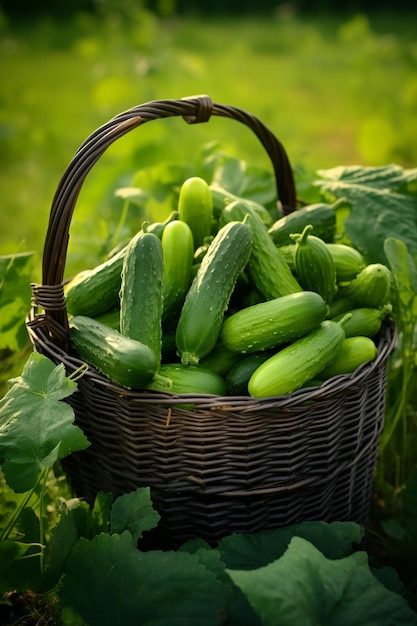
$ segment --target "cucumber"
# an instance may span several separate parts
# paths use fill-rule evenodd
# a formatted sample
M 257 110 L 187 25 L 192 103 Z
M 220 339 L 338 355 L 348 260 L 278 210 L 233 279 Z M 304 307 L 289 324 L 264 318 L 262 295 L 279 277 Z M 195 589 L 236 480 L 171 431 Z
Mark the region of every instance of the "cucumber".
M 353 373 L 357 368 L 365 363 L 370 362 L 375 359 L 377 352 L 377 347 L 371 338 L 363 336 L 352 336 L 344 339 L 340 350 L 332 361 L 319 373 L 318 377 L 322 380 L 326 380 L 334 376 Z
M 360 252 L 354 248 L 345 244 L 327 243 L 327 247 L 331 254 L 335 265 L 337 281 L 340 282 L 347 282 L 353 280 L 366 266 L 364 258 Z
M 120 307 L 114 308 L 99 315 L 93 318 L 96 320 L 120 332 Z
M 329 320 L 324 320 L 319 327 L 285 347 L 267 360 L 255 370 L 250 379 L 248 385 L 249 394 L 254 397 L 280 396 L 289 394 L 303 386 L 309 380 L 315 378 L 334 359 L 341 348 L 344 337 L 342 322 L 336 322 Z
M 326 316 L 327 312 L 327 306 L 324 300 L 318 293 L 307 291 L 297 293 L 262 302 L 240 310 L 225 319 L 220 332 L 220 341 L 229 351 L 243 353 L 251 353 L 269 349 L 291 341 L 306 334 L 319 326 Z
M 122 335 L 117 331 L 91 318 L 84 316 L 75 316 L 70 320 L 69 333 L 70 345 L 75 353 L 83 360 L 95 368 L 114 383 L 128 389 L 142 389 L 154 379 L 158 380 L 158 362 L 152 349 L 140 342 Z
M 82 315 L 95 317 L 119 305 L 119 293 L 121 282 L 121 274 L 124 256 L 130 241 L 124 247 L 105 261 L 92 269 L 80 272 L 69 281 L 65 288 L 66 309 L 70 315 Z M 178 213 L 173 211 L 164 222 L 151 223 L 147 227 L 148 232 L 161 236 L 163 229 Z M 143 232 L 142 228 L 139 232 Z
M 271 351 L 265 351 L 248 355 L 234 364 L 225 377 L 228 395 L 248 395 L 248 383 L 250 378 L 256 369 L 263 363 L 272 356 Z
M 199 365 L 204 368 L 216 373 L 221 376 L 225 377 L 233 365 L 240 361 L 241 355 L 227 349 L 222 343 L 218 341 L 210 353 L 201 359 Z
M 161 380 L 153 381 L 147 385 L 147 389 L 163 391 L 168 391 L 178 394 L 186 394 L 190 393 L 199 394 L 207 394 L 223 396 L 226 394 L 226 384 L 225 379 L 213 372 L 205 369 L 199 366 L 185 365 L 179 363 L 161 364 L 159 374 L 166 380 L 170 381 L 169 389 Z
M 213 203 L 210 189 L 206 181 L 198 176 L 187 178 L 181 186 L 179 195 L 178 206 L 179 218 L 188 224 L 192 232 L 195 247 L 197 248 L 203 244 L 205 238 L 210 236 L 211 232 L 213 216 Z
M 186 294 L 190 286 L 192 279 L 192 272 L 194 249 L 194 244 L 192 232 L 190 226 L 185 222 L 181 220 L 175 220 L 166 226 L 161 239 L 164 265 L 163 278 L 163 307 L 162 322 L 165 326 L 169 321 L 173 320 L 177 322 Z
M 248 270 L 252 283 L 263 296 L 265 300 L 273 299 L 285 295 L 301 291 L 302 288 L 293 275 L 284 257 L 269 235 L 267 228 L 259 216 L 246 201 L 239 200 L 231 203 L 224 208 L 220 220 L 220 224 L 229 222 L 234 220 L 241 221 L 248 215 L 247 222 L 251 228 L 253 236 L 252 253 L 248 262 Z
M 332 255 L 324 241 L 318 237 L 311 234 L 314 227 L 310 224 L 305 226 L 301 234 L 293 234 L 292 237 L 296 242 L 295 259 L 295 267 L 297 278 L 304 289 L 314 291 L 321 295 L 327 303 L 331 303 L 337 292 L 336 270 Z
M 371 338 L 375 336 L 379 331 L 383 321 L 392 311 L 392 305 L 387 304 L 380 308 L 364 307 L 349 310 L 351 317 L 344 324 L 345 337 L 364 336 Z M 331 318 L 335 321 L 339 321 L 344 317 L 345 312 Z
M 249 226 L 243 222 L 232 222 L 227 224 L 218 231 L 200 265 L 185 299 L 178 322 L 176 330 L 176 340 L 178 350 L 182 363 L 195 365 L 212 350 L 217 342 L 225 313 L 238 277 L 247 264 L 252 248 L 252 232 Z
M 219 218 L 223 210 L 227 205 L 233 202 L 243 200 L 258 214 L 264 224 L 268 227 L 272 226 L 273 220 L 271 214 L 264 206 L 257 202 L 248 198 L 244 198 L 232 193 L 220 186 L 212 184 L 210 188 L 212 194 L 213 204 L 213 211 Z
M 291 234 L 302 232 L 306 225 L 311 224 L 313 227 L 313 234 L 326 242 L 332 242 L 334 238 L 336 226 L 336 213 L 333 205 L 321 203 L 317 203 L 305 206 L 279 219 L 272 224 L 268 231 L 272 239 L 277 246 L 287 245 L 292 243 Z
M 388 302 L 391 286 L 391 273 L 386 265 L 379 263 L 374 263 L 368 265 L 347 285 L 340 290 L 340 296 L 349 299 L 353 307 L 370 307 L 377 308 L 381 307 Z
M 120 302 L 120 333 L 129 338 L 134 339 L 150 347 L 154 353 L 158 364 L 161 360 L 162 325 L 163 271 L 164 271 L 162 245 L 161 241 L 156 235 L 145 231 L 137 234 L 130 242 L 125 253 L 121 275 Z

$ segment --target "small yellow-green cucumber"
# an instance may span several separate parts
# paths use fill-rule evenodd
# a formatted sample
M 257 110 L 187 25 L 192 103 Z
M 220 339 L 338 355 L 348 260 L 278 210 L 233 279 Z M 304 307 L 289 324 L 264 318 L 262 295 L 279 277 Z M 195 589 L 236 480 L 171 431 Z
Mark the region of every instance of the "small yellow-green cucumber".
M 162 246 L 164 266 L 163 277 L 163 311 L 162 320 L 164 328 L 166 324 L 172 321 L 176 324 L 187 292 L 193 279 L 192 271 L 194 250 L 194 244 L 192 232 L 190 226 L 182 220 L 175 220 L 166 226 L 162 235 Z
M 164 378 L 153 381 L 147 385 L 147 389 L 163 391 L 168 391 L 177 394 L 207 394 L 223 396 L 226 395 L 226 384 L 225 379 L 213 372 L 200 366 L 186 365 L 179 363 L 169 363 L 160 365 L 159 374 Z M 170 381 L 169 385 L 164 384 L 164 379 Z
M 322 380 L 326 380 L 334 376 L 353 373 L 357 368 L 365 363 L 373 361 L 377 354 L 377 347 L 371 338 L 363 336 L 348 337 L 343 340 L 341 348 L 335 357 L 317 376 Z
M 263 302 L 241 309 L 224 320 L 220 334 L 220 341 L 229 351 L 241 353 L 251 353 L 269 349 L 286 343 L 304 335 L 318 327 L 325 318 L 327 313 L 327 306 L 325 301 L 317 292 L 303 291 Z
M 314 330 L 281 349 L 256 369 L 249 380 L 248 385 L 249 394 L 254 397 L 280 396 L 289 394 L 300 388 L 310 379 L 317 378 L 319 373 L 334 359 L 341 348 L 344 337 L 342 322 L 337 322 L 326 320 L 321 323 L 320 327 Z
M 252 230 L 246 223 L 235 221 L 227 224 L 218 231 L 200 265 L 187 294 L 181 311 L 176 330 L 176 340 L 178 350 L 182 363 L 195 365 L 212 350 L 217 342 L 224 316 L 239 275 L 245 267 L 251 254 L 252 244 Z
M 327 243 L 327 247 L 331 254 L 332 255 L 335 267 L 337 280 L 339 283 L 348 282 L 354 279 L 366 266 L 365 260 L 362 254 L 356 249 L 349 245 L 338 243 Z
M 344 324 L 345 337 L 364 336 L 372 338 L 379 332 L 383 321 L 392 311 L 392 305 L 389 303 L 379 308 L 367 307 L 361 307 L 349 310 L 350 318 Z M 335 321 L 339 321 L 344 317 L 345 312 L 331 318 Z
M 178 210 L 180 219 L 186 222 L 191 229 L 195 248 L 201 246 L 206 238 L 211 235 L 213 215 L 213 204 L 211 192 L 207 182 L 198 176 L 187 178 L 181 185 L 178 202 Z
M 354 307 L 370 307 L 377 308 L 381 307 L 389 301 L 391 286 L 391 273 L 387 266 L 381 263 L 374 263 L 368 265 L 347 285 L 340 289 L 340 296 L 349 299 Z

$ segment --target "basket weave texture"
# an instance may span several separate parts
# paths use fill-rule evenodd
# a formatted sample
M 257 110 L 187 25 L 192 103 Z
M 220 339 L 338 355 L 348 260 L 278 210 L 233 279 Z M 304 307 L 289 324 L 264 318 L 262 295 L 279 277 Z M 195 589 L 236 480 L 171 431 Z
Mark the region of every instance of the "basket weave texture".
M 89 448 L 66 459 L 65 466 L 76 493 L 91 502 L 99 490 L 111 492 L 116 496 L 148 485 L 161 520 L 155 537 L 169 547 L 176 547 L 189 538 L 200 537 L 212 543 L 233 532 L 253 532 L 310 520 L 367 522 L 380 432 L 383 425 L 388 364 L 396 339 L 395 327 L 387 322 L 378 337 L 376 359 L 351 375 L 333 378 L 319 387 L 302 389 L 284 397 L 256 399 L 248 397 L 233 397 L 129 391 L 114 384 L 91 367 L 78 381 L 78 389 L 69 400 L 75 411 L 77 425 L 81 427 L 92 444 Z M 284 214 L 295 208 L 296 196 L 290 165 L 283 146 L 261 122 L 249 113 L 233 107 L 215 104 L 206 95 L 191 98 L 157 101 L 135 107 L 114 118 L 90 136 L 79 149 L 63 175 L 54 198 L 44 248 L 42 285 L 32 285 L 34 303 L 27 322 L 28 331 L 35 350 L 64 365 L 70 374 L 83 364 L 69 351 L 67 315 L 63 290 L 63 281 L 70 221 L 84 178 L 102 154 L 118 137 L 150 120 L 181 115 L 190 123 L 207 121 L 213 114 L 243 122 L 255 133 L 271 158 L 281 210 Z M 186 403 L 195 406 L 192 410 L 180 407 Z

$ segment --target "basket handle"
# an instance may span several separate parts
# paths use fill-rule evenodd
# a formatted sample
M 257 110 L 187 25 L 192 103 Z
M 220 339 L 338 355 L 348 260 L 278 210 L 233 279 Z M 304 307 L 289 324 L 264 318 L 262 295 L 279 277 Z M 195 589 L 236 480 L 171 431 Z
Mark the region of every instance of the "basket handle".
M 65 302 L 62 288 L 69 237 L 69 229 L 74 208 L 85 178 L 94 165 L 112 143 L 133 129 L 155 119 L 181 116 L 190 124 L 209 121 L 212 115 L 233 119 L 247 125 L 258 138 L 269 156 L 274 170 L 280 213 L 287 214 L 294 210 L 296 203 L 296 191 L 291 167 L 284 147 L 261 121 L 253 115 L 241 109 L 232 106 L 214 103 L 208 95 L 203 95 L 178 99 L 158 100 L 139 105 L 120 113 L 91 134 L 78 149 L 65 171 L 59 183 L 53 199 L 45 241 L 43 254 L 42 275 L 43 286 L 32 286 L 35 303 L 45 310 L 46 317 L 57 322 L 63 328 L 67 327 Z

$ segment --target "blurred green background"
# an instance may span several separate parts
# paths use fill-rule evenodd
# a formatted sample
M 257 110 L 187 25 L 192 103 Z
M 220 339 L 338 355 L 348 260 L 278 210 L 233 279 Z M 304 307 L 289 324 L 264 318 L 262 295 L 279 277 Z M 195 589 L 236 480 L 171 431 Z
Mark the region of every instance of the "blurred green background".
M 229 0 L 193 3 L 189 0 L 159 0 L 147 3 L 133 0 L 95 1 L 75 0 L 71 2 L 4 0 L 0 4 L 0 190 L 0 255 L 35 249 L 40 257 L 52 198 L 61 175 L 84 138 L 111 117 L 132 106 L 155 99 L 178 98 L 207 92 L 215 101 L 246 109 L 260 118 L 283 143 L 297 173 L 348 164 L 380 165 L 394 162 L 409 168 L 417 164 L 417 58 L 416 13 L 401 3 L 365 2 L 296 1 L 288 3 L 265 0 L 256 2 Z M 266 155 L 250 131 L 230 121 L 216 118 L 207 124 L 189 127 L 181 119 L 159 120 L 134 131 L 111 147 L 86 180 L 72 221 L 72 237 L 99 237 L 112 211 L 122 209 L 114 199 L 114 189 L 128 184 L 137 169 L 166 160 L 191 163 L 201 146 L 216 140 L 224 150 L 257 165 L 269 167 Z

